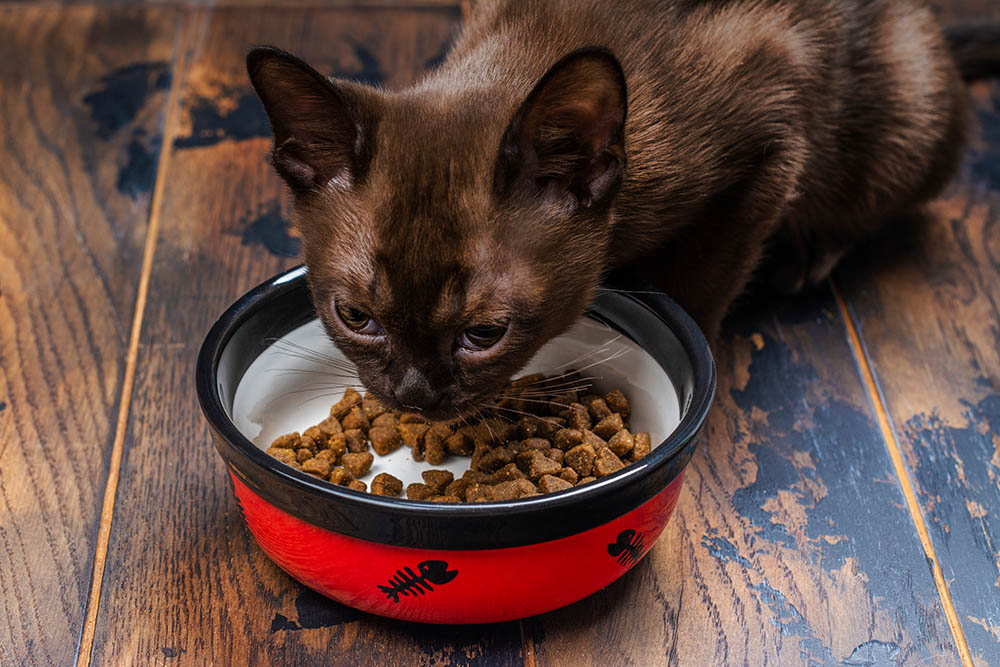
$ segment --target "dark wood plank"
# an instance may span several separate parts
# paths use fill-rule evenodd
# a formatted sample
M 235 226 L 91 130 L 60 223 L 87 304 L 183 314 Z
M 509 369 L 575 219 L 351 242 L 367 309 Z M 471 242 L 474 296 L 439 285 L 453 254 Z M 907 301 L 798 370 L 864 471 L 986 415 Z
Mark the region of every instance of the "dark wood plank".
M 135 395 L 93 656 L 94 664 L 147 663 L 177 658 L 179 664 L 441 664 L 502 665 L 523 663 L 518 623 L 461 629 L 415 626 L 369 617 L 322 599 L 290 579 L 265 557 L 245 529 L 193 395 L 193 358 L 210 324 L 232 300 L 258 281 L 296 262 L 297 245 L 287 228 L 281 186 L 267 162 L 270 131 L 245 77 L 242 57 L 249 44 L 271 42 L 295 50 L 326 71 L 398 85 L 412 79 L 443 47 L 460 15 L 455 9 L 404 11 L 380 10 L 225 10 L 196 14 L 189 49 L 194 56 L 183 77 L 183 108 L 167 176 L 161 229 L 143 335 Z
M 620 581 L 589 600 L 527 622 L 537 665 L 680 664 L 704 665 L 883 664 L 957 664 L 958 656 L 928 567 L 858 375 L 835 303 L 826 291 L 738 317 L 718 355 L 719 391 L 700 449 L 688 471 L 676 515 L 646 560 Z
M 176 13 L 173 9 L 44 8 L 0 7 L 0 221 L 0 664 L 70 664 L 74 658 L 87 604 L 98 523 L 117 411 L 170 76 Z
M 914 482 L 930 532 L 973 656 L 987 664 L 1000 664 L 1000 441 L 1000 248 L 1000 83 L 975 85 L 973 96 L 981 129 L 968 154 L 959 181 L 931 208 L 926 220 L 901 221 L 892 234 L 837 274 L 863 337 L 870 362 Z

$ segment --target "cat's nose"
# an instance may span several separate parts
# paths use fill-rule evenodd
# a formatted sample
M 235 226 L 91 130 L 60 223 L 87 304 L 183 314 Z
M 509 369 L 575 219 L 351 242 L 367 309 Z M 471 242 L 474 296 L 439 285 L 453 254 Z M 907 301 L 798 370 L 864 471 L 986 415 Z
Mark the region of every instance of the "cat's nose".
M 405 407 L 422 410 L 432 409 L 440 403 L 440 396 L 434 391 L 426 377 L 415 368 L 409 368 L 397 385 L 394 392 L 397 400 Z

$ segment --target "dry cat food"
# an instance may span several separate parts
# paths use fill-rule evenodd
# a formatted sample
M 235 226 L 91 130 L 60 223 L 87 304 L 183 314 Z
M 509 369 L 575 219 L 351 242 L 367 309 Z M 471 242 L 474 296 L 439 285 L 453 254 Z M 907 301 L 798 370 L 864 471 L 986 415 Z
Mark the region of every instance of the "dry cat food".
M 573 371 L 559 376 L 529 375 L 512 382 L 478 419 L 430 423 L 419 415 L 389 410 L 376 399 L 349 388 L 326 419 L 302 432 L 283 435 L 274 440 L 267 453 L 284 463 L 321 479 L 361 491 L 370 490 L 359 478 L 370 472 L 376 454 L 382 457 L 404 446 L 410 448 L 414 460 L 439 466 L 449 456 L 470 457 L 470 469 L 456 479 L 451 471 L 430 469 L 422 472 L 423 482 L 409 484 L 404 490 L 408 499 L 447 503 L 500 501 L 550 493 L 586 483 L 615 472 L 650 453 L 651 443 L 648 433 L 632 433 L 627 426 L 631 408 L 625 395 L 617 389 L 602 396 L 579 392 L 590 386 Z M 370 493 L 388 496 L 404 495 L 403 481 L 387 473 L 380 473 L 371 480 Z

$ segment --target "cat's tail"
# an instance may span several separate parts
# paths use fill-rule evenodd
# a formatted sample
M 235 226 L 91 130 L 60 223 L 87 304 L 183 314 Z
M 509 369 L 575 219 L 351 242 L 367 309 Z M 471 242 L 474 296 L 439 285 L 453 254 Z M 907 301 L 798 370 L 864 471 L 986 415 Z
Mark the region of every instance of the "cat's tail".
M 962 76 L 966 79 L 973 79 L 1000 76 L 1000 23 L 972 22 L 951 25 L 944 28 L 944 33 Z

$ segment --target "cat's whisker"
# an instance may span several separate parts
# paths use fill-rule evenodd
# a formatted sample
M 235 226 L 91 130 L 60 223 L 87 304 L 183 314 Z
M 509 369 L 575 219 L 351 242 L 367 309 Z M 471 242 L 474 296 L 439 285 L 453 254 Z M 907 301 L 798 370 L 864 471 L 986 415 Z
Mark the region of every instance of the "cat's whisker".
M 546 405 L 554 405 L 568 410 L 570 406 L 565 404 L 552 401 L 540 400 L 541 399 L 523 398 L 522 396 L 518 396 L 513 398 L 513 400 L 522 400 L 526 402 L 539 404 Z
M 593 367 L 611 362 L 631 352 L 630 348 L 621 348 L 605 358 L 593 362 L 577 370 L 579 373 Z
M 491 409 L 510 412 L 516 414 L 527 417 L 540 418 L 540 416 L 532 413 L 511 408 L 504 406 L 494 405 Z
M 287 394 L 294 395 L 324 390 L 332 390 L 321 395 L 324 396 L 333 396 L 342 395 L 343 391 L 350 387 L 350 385 L 343 386 L 313 387 L 288 391 Z
M 568 367 L 580 362 L 587 358 L 601 353 L 610 349 L 609 346 L 618 341 L 622 336 L 622 334 L 618 334 L 617 336 L 603 343 L 600 349 L 589 351 L 569 361 L 554 367 L 552 370 Z
M 332 356 L 294 342 L 283 339 L 277 339 L 271 344 L 280 353 L 297 358 L 306 360 L 322 362 L 326 365 L 343 369 L 353 369 L 354 365 L 348 360 Z
M 526 392 L 519 394 L 512 394 L 511 397 L 524 396 L 545 396 L 558 397 L 572 391 L 578 392 L 592 388 L 594 383 L 588 382 L 559 389 L 555 391 L 545 391 L 539 390 L 531 392 Z M 594 378 L 598 380 L 602 378 Z
M 587 378 L 579 378 L 567 379 L 567 380 L 549 385 L 540 385 L 535 388 L 529 388 L 527 389 L 534 390 L 565 391 L 565 386 L 585 382 L 591 378 Z M 511 393 L 516 393 L 519 391 L 525 391 L 521 387 L 512 391 Z

